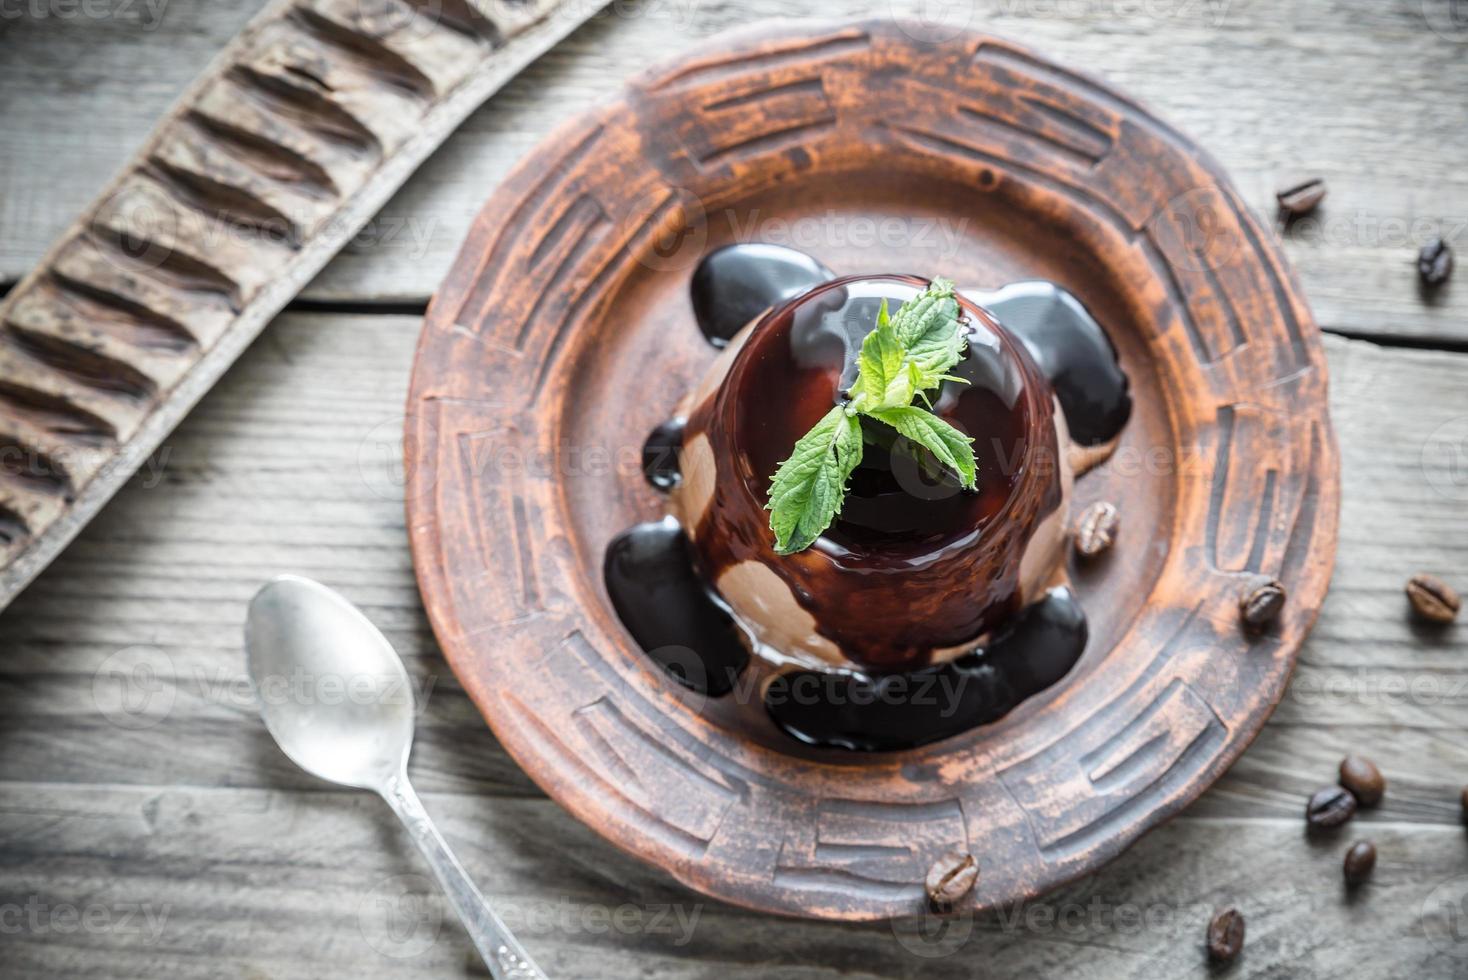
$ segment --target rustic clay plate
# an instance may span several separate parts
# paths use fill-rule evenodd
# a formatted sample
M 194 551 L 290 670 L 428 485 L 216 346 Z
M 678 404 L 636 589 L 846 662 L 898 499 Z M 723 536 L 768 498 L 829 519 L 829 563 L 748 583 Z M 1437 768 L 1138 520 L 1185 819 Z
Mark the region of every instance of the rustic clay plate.
M 1316 326 L 1282 257 L 1215 164 L 1177 132 L 1110 88 L 1003 41 L 969 33 L 932 43 L 917 29 L 878 20 L 850 25 L 786 23 L 721 38 L 638 81 L 613 104 L 568 124 L 530 155 L 487 204 L 427 318 L 410 393 L 408 514 L 420 585 L 446 658 L 509 752 L 548 793 L 607 838 L 704 893 L 757 909 L 846 920 L 920 913 L 925 872 L 944 851 L 972 851 L 982 871 L 971 903 L 981 907 L 1031 897 L 1098 866 L 1198 796 L 1240 755 L 1275 707 L 1328 586 L 1337 530 L 1338 458 L 1326 411 L 1326 368 Z M 609 605 L 600 574 L 605 545 L 619 531 L 660 514 L 664 501 L 640 477 L 637 450 L 715 354 L 695 328 L 687 292 L 691 269 L 705 251 L 733 240 L 769 240 L 807 249 L 837 272 L 940 272 L 975 288 L 1042 276 L 1076 292 L 1113 334 L 1138 405 L 1116 457 L 1078 485 L 1078 502 L 1116 500 L 1124 522 L 1114 553 L 1074 576 L 1092 625 L 1089 647 L 1072 674 L 998 723 L 918 750 L 879 755 L 781 753 L 721 729 L 634 647 Z M 1271 577 L 1290 594 L 1279 621 L 1258 636 L 1240 629 L 1239 596 Z

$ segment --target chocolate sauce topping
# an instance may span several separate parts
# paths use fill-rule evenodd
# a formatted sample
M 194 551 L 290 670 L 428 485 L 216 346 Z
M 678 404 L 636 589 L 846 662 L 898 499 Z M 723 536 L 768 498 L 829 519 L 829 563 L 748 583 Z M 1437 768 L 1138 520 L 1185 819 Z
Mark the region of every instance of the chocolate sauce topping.
M 681 480 L 678 459 L 678 453 L 682 446 L 686 420 L 682 418 L 676 418 L 660 424 L 648 437 L 642 450 L 642 466 L 645 477 L 654 488 L 667 492 L 677 485 Z
M 1130 417 L 1131 403 L 1128 381 L 1120 366 L 1113 345 L 1098 322 L 1073 294 L 1048 281 L 1026 281 L 1010 284 L 993 291 L 968 290 L 965 294 L 995 315 L 1005 328 L 1020 338 L 1052 384 L 1065 417 L 1071 438 L 1082 445 L 1100 445 L 1116 437 Z
M 758 561 L 775 570 L 829 638 L 867 672 L 866 676 L 806 670 L 775 674 L 764 707 L 780 730 L 811 745 L 873 751 L 913 748 L 994 721 L 1064 676 L 1080 657 L 1086 642 L 1085 617 L 1069 589 L 1054 589 L 1021 611 L 1012 569 L 1038 522 L 1059 505 L 1057 482 L 1044 468 L 1058 462 L 1050 397 L 1052 390 L 1075 442 L 1092 446 L 1115 439 L 1131 414 L 1129 386 L 1106 333 L 1076 297 L 1051 282 L 1019 282 L 992 291 L 960 290 L 970 335 L 968 355 L 954 371 L 970 384 L 946 383 L 934 401 L 935 411 L 977 438 L 979 490 L 967 493 L 930 457 L 878 423 L 864 424 L 864 460 L 852 475 L 842 515 L 813 548 L 792 557 L 773 556 L 764 503 L 770 477 L 792 446 L 853 382 L 856 354 L 884 296 L 893 310 L 926 283 L 912 276 L 837 279 L 815 259 L 785 247 L 751 244 L 724 247 L 706 257 L 694 274 L 691 293 L 699 327 L 711 342 L 722 347 L 755 317 L 774 307 L 752 334 L 717 393 L 697 409 L 690 423 L 676 418 L 653 431 L 643 449 L 644 472 L 653 487 L 674 489 L 686 426 L 709 437 L 718 471 L 712 501 L 698 529 L 699 551 L 673 519 L 633 527 L 609 544 L 603 573 L 613 605 L 638 644 L 681 684 L 725 700 L 750 664 L 749 642 L 710 582 L 741 561 Z M 988 633 L 986 645 L 945 664 L 924 666 L 929 651 L 974 639 Z
M 907 673 L 866 677 L 808 671 L 789 672 L 774 679 L 766 691 L 765 706 L 774 722 L 788 734 L 808 744 L 865 751 L 888 751 L 910 748 L 956 735 L 973 727 L 998 720 L 1023 701 L 1057 682 L 1079 661 L 1087 639 L 1086 617 L 1069 589 L 1055 589 L 1017 614 L 1006 628 L 987 645 L 951 662 Z
M 854 379 L 855 356 L 884 299 L 893 310 L 923 290 L 927 281 L 908 276 L 847 277 L 821 285 L 767 315 L 753 330 L 718 391 L 691 415 L 688 431 L 706 434 L 718 468 L 714 495 L 694 535 L 712 581 L 741 562 L 760 561 L 781 577 L 815 620 L 816 628 L 861 667 L 880 672 L 922 667 L 933 650 L 963 644 L 1000 625 L 1017 606 L 1019 558 L 1039 522 L 1059 506 L 1058 452 L 1049 387 L 1028 354 L 975 305 L 962 303 L 969 333 L 967 355 L 952 371 L 969 383 L 946 382 L 932 402 L 935 411 L 958 428 L 974 435 L 979 489 L 966 493 L 925 451 L 911 446 L 882 424 L 863 419 L 864 459 L 851 478 L 841 515 L 811 549 L 792 556 L 775 556 L 765 508 L 770 478 L 800 438 L 839 400 Z
M 714 696 L 727 694 L 749 661 L 749 653 L 729 610 L 705 585 L 697 571 L 689 541 L 675 520 L 668 518 L 662 521 L 640 524 L 617 536 L 608 547 L 604 562 L 604 578 L 612 603 L 623 623 L 645 652 L 679 682 L 694 690 Z
M 748 322 L 770 309 L 836 276 L 808 254 L 787 247 L 756 243 L 725 246 L 711 253 L 703 259 L 692 277 L 691 296 L 696 320 L 705 337 L 717 347 L 724 347 Z

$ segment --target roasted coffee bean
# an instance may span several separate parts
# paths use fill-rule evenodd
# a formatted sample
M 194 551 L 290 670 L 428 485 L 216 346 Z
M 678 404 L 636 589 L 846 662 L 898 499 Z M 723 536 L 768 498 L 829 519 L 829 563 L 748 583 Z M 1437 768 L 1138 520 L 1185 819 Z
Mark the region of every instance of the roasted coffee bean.
M 1290 217 L 1302 216 L 1315 210 L 1328 193 L 1324 181 L 1318 178 L 1313 178 L 1298 185 L 1278 191 L 1276 195 L 1281 211 Z
M 1256 630 L 1263 628 L 1278 618 L 1286 599 L 1286 593 L 1281 583 L 1271 580 L 1258 585 L 1243 595 L 1240 600 L 1240 612 L 1244 623 L 1248 628 Z
M 1429 287 L 1438 287 L 1449 279 L 1453 271 L 1454 259 L 1451 247 L 1439 237 L 1421 248 L 1418 258 L 1418 270 L 1422 282 Z
M 1119 523 L 1118 509 L 1110 502 L 1096 502 L 1087 507 L 1082 513 L 1077 523 L 1074 539 L 1075 550 L 1082 558 L 1093 558 L 1110 549 L 1114 542 Z
M 1357 755 L 1351 755 L 1344 758 L 1339 767 L 1339 783 L 1352 793 L 1361 806 L 1370 807 L 1377 805 L 1383 797 L 1385 786 L 1385 781 L 1378 767 L 1370 760 Z
M 1377 854 L 1374 844 L 1370 841 L 1357 841 L 1349 848 L 1344 859 L 1343 870 L 1347 886 L 1357 886 L 1369 877 L 1375 865 Z
M 1405 588 L 1406 594 L 1415 613 L 1424 620 L 1440 624 L 1451 623 L 1457 616 L 1461 606 L 1460 596 L 1453 588 L 1432 575 L 1418 574 L 1408 581 Z
M 1236 959 L 1242 949 L 1245 936 L 1245 921 L 1241 913 L 1234 908 L 1228 908 L 1217 913 L 1210 922 L 1207 931 L 1207 949 L 1210 960 L 1216 963 L 1228 963 Z
M 1306 814 L 1310 829 L 1327 829 L 1337 827 L 1349 820 L 1356 813 L 1357 801 L 1353 794 L 1341 786 L 1330 786 L 1319 790 L 1309 799 Z
M 930 868 L 925 879 L 925 887 L 928 898 L 934 907 L 940 909 L 951 909 L 973 891 L 979 875 L 978 867 L 973 855 L 966 853 L 950 852 L 939 858 Z

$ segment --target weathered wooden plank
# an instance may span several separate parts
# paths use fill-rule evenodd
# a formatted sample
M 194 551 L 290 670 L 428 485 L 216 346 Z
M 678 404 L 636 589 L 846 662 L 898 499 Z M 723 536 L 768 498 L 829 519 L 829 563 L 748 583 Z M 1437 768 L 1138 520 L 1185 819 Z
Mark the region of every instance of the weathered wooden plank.
M 1258 0 L 1181 0 L 1175 3 L 1034 3 L 996 0 L 947 7 L 943 17 L 1025 42 L 1066 63 L 1101 74 L 1148 103 L 1221 159 L 1253 207 L 1272 216 L 1274 190 L 1301 172 L 1325 176 L 1333 191 L 1321 213 L 1287 233 L 1285 242 L 1322 323 L 1352 332 L 1465 340 L 1468 289 L 1451 289 L 1428 304 L 1418 293 L 1411 259 L 1424 238 L 1443 233 L 1468 249 L 1468 133 L 1446 96 L 1468 85 L 1462 30 L 1452 30 L 1445 0 L 1385 5 L 1364 0 L 1309 0 L 1283 7 Z M 8 184 L 0 206 L 0 280 L 13 279 L 29 268 L 152 125 L 182 85 L 258 6 L 256 0 L 224 0 L 205 5 L 173 3 L 151 33 L 107 19 L 7 20 L 0 63 L 0 92 L 25 92 L 7 107 L 8 135 L 0 139 L 0 165 Z M 604 99 L 621 80 L 647 67 L 650 52 L 673 51 L 718 30 L 790 11 L 776 0 L 731 5 L 649 0 L 616 6 L 567 40 L 471 119 L 307 291 L 312 298 L 421 300 L 436 288 L 482 200 L 519 157 L 568 116 Z M 823 16 L 914 14 L 926 8 L 917 0 L 852 0 L 820 8 Z
M 1270 975 L 1271 964 L 1289 964 L 1290 975 L 1375 977 L 1458 975 L 1468 943 L 1449 931 L 1443 899 L 1462 895 L 1468 863 L 1460 829 L 1362 820 L 1331 840 L 1306 841 L 1296 821 L 1181 818 L 1149 836 L 1111 867 L 1044 900 L 952 922 L 944 934 L 923 933 L 920 921 L 852 927 L 758 916 L 701 899 L 615 851 L 547 800 L 496 800 L 429 794 L 426 802 L 474 876 L 549 975 L 559 977 L 734 977 L 1209 976 L 1201 941 L 1206 921 L 1217 906 L 1236 904 L 1248 918 L 1248 945 L 1239 976 Z M 10 784 L 0 806 L 6 853 L 0 868 L 0 907 L 7 911 L 6 976 L 171 978 L 233 976 L 287 978 L 483 975 L 464 936 L 382 804 L 366 795 L 255 790 L 173 790 Z M 1349 898 L 1341 884 L 1340 857 L 1349 840 L 1369 833 L 1381 854 L 1372 882 Z M 72 915 L 91 917 L 92 926 L 66 931 Z
M 418 692 L 427 692 L 417 758 L 426 791 L 532 796 L 537 791 L 498 747 L 439 657 L 418 602 L 402 522 L 398 451 L 407 368 L 417 328 L 413 318 L 294 315 L 282 318 L 66 555 L 0 619 L 5 655 L 0 661 L 0 779 L 197 786 L 315 786 L 278 757 L 256 722 L 239 649 L 245 603 L 261 581 L 288 569 L 324 579 L 361 604 L 409 660 Z M 1289 691 L 1261 741 L 1200 808 L 1212 814 L 1294 816 L 1313 787 L 1329 780 L 1338 756 L 1352 748 L 1373 753 L 1394 780 L 1382 817 L 1402 821 L 1452 821 L 1452 787 L 1468 780 L 1468 669 L 1459 632 L 1426 633 L 1407 620 L 1400 585 L 1417 569 L 1455 577 L 1468 544 L 1451 467 L 1457 458 L 1434 451 L 1426 436 L 1467 416 L 1468 356 L 1380 349 L 1361 343 L 1332 340 L 1334 414 L 1345 458 L 1343 532 L 1333 589 Z M 158 696 L 130 719 L 107 700 L 137 663 L 151 666 Z
M 1238 902 L 1251 919 L 1247 976 L 1293 961 L 1308 975 L 1348 969 L 1351 976 L 1454 976 L 1461 948 L 1433 943 L 1420 920 L 1434 889 L 1468 874 L 1455 794 L 1468 775 L 1462 630 L 1427 635 L 1405 619 L 1399 585 L 1418 568 L 1453 577 L 1463 565 L 1462 493 L 1432 432 L 1468 417 L 1468 357 L 1330 340 L 1334 410 L 1344 455 L 1343 534 L 1334 588 L 1277 716 L 1233 771 L 1178 821 L 1154 833 L 1109 869 L 1017 918 L 980 920 L 957 951 L 931 958 L 913 953 L 884 926 L 847 929 L 764 918 L 704 902 L 615 851 L 543 798 L 498 746 L 441 661 L 418 604 L 402 523 L 397 448 L 415 318 L 298 314 L 281 318 L 55 566 L 0 618 L 0 907 L 36 900 L 51 906 L 169 909 L 162 931 L 30 932 L 6 935 L 7 976 L 433 976 L 473 969 L 469 945 L 446 918 L 435 942 L 412 946 L 412 919 L 395 923 L 404 941 L 381 952 L 386 920 L 357 915 L 366 898 L 394 899 L 392 878 L 422 871 L 372 799 L 337 793 L 292 769 L 262 732 L 243 683 L 240 626 L 248 597 L 266 576 L 293 569 L 328 581 L 361 604 L 409 660 L 417 691 L 428 690 L 412 771 L 478 880 L 506 902 L 506 917 L 554 976 L 869 977 L 1067 974 L 1202 976 L 1201 923 L 1211 905 Z M 1353 749 L 1373 755 L 1391 780 L 1386 801 L 1329 844 L 1308 843 L 1300 816 L 1306 794 L 1331 780 L 1339 755 Z M 628 902 L 647 926 L 657 905 L 703 907 L 692 941 L 679 947 L 667 932 L 599 930 L 594 924 Z M 1336 876 L 1345 838 L 1370 833 L 1383 851 L 1377 878 L 1363 898 L 1344 904 Z M 1093 897 L 1105 905 L 1172 910 L 1163 927 L 1138 929 L 1090 909 Z M 1082 926 L 1069 933 L 1045 918 L 1077 906 Z M 434 909 L 447 915 L 425 878 L 408 885 Z M 131 678 L 132 710 L 117 699 Z

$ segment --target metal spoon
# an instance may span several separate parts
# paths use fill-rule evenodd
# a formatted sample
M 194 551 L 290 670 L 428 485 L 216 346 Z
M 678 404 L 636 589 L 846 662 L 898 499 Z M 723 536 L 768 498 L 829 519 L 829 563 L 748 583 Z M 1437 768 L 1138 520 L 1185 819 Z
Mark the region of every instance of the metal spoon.
M 245 631 L 249 673 L 261 698 L 264 723 L 285 754 L 304 770 L 331 782 L 377 792 L 398 816 L 430 865 L 495 980 L 542 980 L 546 979 L 488 904 L 440 835 L 408 780 L 406 770 L 414 729 L 414 698 L 405 665 L 383 635 L 347 600 L 319 583 L 296 576 L 280 576 L 261 589 L 250 604 Z M 330 684 L 331 696 L 293 697 L 285 692 L 299 691 L 304 681 L 317 696 Z

